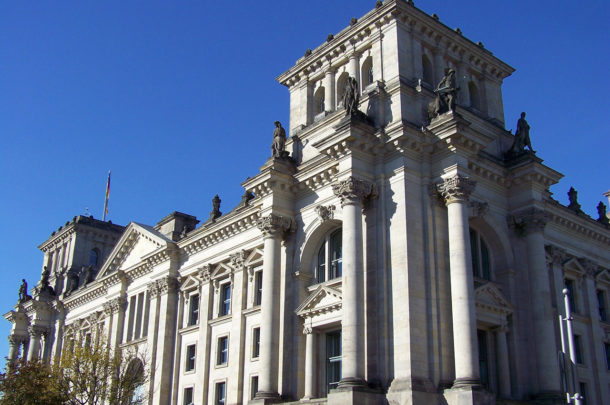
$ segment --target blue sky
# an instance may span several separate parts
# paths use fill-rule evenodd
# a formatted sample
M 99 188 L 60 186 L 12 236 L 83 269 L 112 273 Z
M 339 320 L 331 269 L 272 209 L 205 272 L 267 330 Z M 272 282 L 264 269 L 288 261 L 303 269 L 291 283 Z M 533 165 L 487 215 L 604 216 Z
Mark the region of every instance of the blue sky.
M 350 17 L 360 17 L 374 7 L 375 0 L 323 1 L 185 1 L 167 2 L 151 1 L 52 1 L 5 1 L 0 3 L 0 204 L 0 307 L 4 313 L 16 303 L 18 286 L 24 276 L 32 287 L 40 277 L 42 254 L 36 247 L 61 225 L 87 208 L 96 218 L 101 218 L 107 170 L 113 170 L 109 220 L 123 225 L 131 221 L 153 224 L 175 209 L 205 219 L 211 210 L 211 198 L 218 193 L 222 199 L 221 211 L 228 212 L 238 201 L 243 191 L 239 183 L 255 174 L 268 156 L 275 119 L 288 125 L 289 91 L 274 80 L 309 49 L 314 48 L 349 24 Z M 567 203 L 566 193 L 572 184 L 578 191 L 584 211 L 597 217 L 595 207 L 610 188 L 608 154 L 610 150 L 608 108 L 610 54 L 606 21 L 610 20 L 609 1 L 461 1 L 419 0 L 415 5 L 428 13 L 437 13 L 444 24 L 460 28 L 468 39 L 485 43 L 485 47 L 517 70 L 504 82 L 503 93 L 507 129 L 514 128 L 520 112 L 526 110 L 534 149 L 549 166 L 565 174 L 565 179 L 551 189 L 559 201 Z M 0 356 L 7 355 L 10 324 L 0 320 Z

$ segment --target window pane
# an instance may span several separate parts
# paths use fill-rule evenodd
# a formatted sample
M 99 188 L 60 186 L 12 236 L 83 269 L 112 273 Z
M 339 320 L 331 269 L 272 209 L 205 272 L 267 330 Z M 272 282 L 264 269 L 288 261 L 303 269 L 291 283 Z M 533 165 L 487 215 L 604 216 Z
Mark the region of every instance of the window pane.
M 597 294 L 598 304 L 599 316 L 601 321 L 607 321 L 607 315 L 605 305 L 606 307 L 605 299 L 605 295 L 604 291 L 598 289 Z
M 255 273 L 255 305 L 261 305 L 262 299 L 262 271 L 259 271 Z
M 252 357 L 254 358 L 258 358 L 260 353 L 260 328 L 254 328 L 253 331 L 253 348 Z
M 326 341 L 327 363 L 326 371 L 327 377 L 327 392 L 331 389 L 336 388 L 341 378 L 341 331 L 334 332 L 326 334 Z
M 221 291 L 221 295 L 220 316 L 228 315 L 230 313 L 231 293 L 231 285 L 229 283 L 222 285 Z
M 187 356 L 186 361 L 186 367 L 185 371 L 190 371 L 194 370 L 195 366 L 196 356 L 196 346 L 194 345 L 189 345 L 188 347 L 187 345 L 186 356 Z
M 216 384 L 216 404 L 219 405 L 225 405 L 226 386 L 224 382 L 222 382 Z
M 342 273 L 342 231 L 338 230 L 331 235 L 330 242 L 331 266 L 331 274 L 328 279 L 331 279 L 341 277 Z
M 476 231 L 470 229 L 471 256 L 472 258 L 473 275 L 476 277 L 480 277 L 481 272 L 480 271 L 479 249 L 478 240 L 478 235 Z
M 486 244 L 482 239 L 478 242 L 480 242 L 481 256 L 481 271 L 482 269 L 481 277 L 487 280 L 490 280 L 490 269 L 489 252 Z
M 199 309 L 199 296 L 200 295 L 196 294 L 190 297 L 189 302 L 189 315 L 188 326 L 196 325 L 198 321 Z
M 251 382 L 251 399 L 254 399 L 255 396 L 258 391 L 258 376 L 253 376 Z
M 217 358 L 217 365 L 222 365 L 227 363 L 228 355 L 228 337 L 224 336 L 226 337 L 221 337 L 218 339 Z
M 489 366 L 488 361 L 487 338 L 487 333 L 482 330 L 477 330 L 478 345 L 479 353 L 479 362 L 481 383 L 486 387 L 489 387 Z
M 583 361 L 582 353 L 581 349 L 582 349 L 581 343 L 581 339 L 579 335 L 574 335 L 574 345 L 576 362 L 579 364 L 584 364 Z
M 317 272 L 317 279 L 318 283 L 324 282 L 325 280 L 326 255 L 325 254 L 326 250 L 324 249 L 326 248 L 325 244 L 323 244 L 318 253 Z
M 191 387 L 187 388 L 185 388 L 184 393 L 184 402 L 183 400 L 184 405 L 192 405 L 193 403 L 193 388 Z
M 98 262 L 98 253 L 96 249 L 92 249 L 90 252 L 89 265 L 94 267 L 97 266 Z

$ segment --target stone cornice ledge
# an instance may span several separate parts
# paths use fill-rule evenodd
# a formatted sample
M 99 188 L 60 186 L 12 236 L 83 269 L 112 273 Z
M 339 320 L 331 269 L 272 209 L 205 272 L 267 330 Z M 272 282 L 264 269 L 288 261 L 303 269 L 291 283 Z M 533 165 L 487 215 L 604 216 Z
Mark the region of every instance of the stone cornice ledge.
M 555 201 L 547 198 L 546 203 L 547 203 L 546 210 L 550 216 L 550 221 L 555 224 L 571 231 L 575 231 L 586 237 L 610 246 L 610 230 L 601 224 L 589 217 L 585 217 L 577 215 L 566 207 Z

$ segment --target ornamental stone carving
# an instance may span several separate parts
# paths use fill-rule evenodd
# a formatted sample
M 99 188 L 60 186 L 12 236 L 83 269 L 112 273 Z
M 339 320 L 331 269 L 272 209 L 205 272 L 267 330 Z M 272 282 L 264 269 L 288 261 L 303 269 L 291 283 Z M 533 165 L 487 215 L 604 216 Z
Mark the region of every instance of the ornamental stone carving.
M 246 250 L 242 250 L 230 255 L 230 263 L 233 268 L 237 269 L 241 269 L 243 268 L 246 257 Z
M 565 250 L 553 245 L 546 245 L 545 249 L 547 253 L 547 262 L 554 265 L 560 266 L 568 259 L 568 255 Z
M 271 214 L 264 217 L 259 218 L 257 222 L 257 226 L 262 233 L 264 237 L 280 237 L 292 230 L 293 226 L 293 219 L 281 216 L 275 214 Z
M 594 279 L 597 274 L 599 270 L 599 266 L 594 262 L 591 260 L 584 258 L 577 259 L 585 271 L 585 275 L 590 278 Z
M 322 206 L 324 205 L 320 205 L 315 208 L 315 210 L 321 220 L 324 221 L 330 220 L 334 218 L 334 213 L 335 207 L 334 205 Z
M 456 202 L 467 202 L 476 185 L 476 182 L 465 176 L 457 174 L 454 176 L 446 179 L 441 183 L 437 185 L 437 189 L 444 199 L 446 205 Z
M 108 316 L 125 310 L 127 306 L 127 299 L 124 297 L 118 297 L 103 304 L 103 309 L 104 313 Z
M 49 332 L 49 328 L 41 325 L 31 325 L 29 326 L 28 327 L 28 332 L 31 336 L 35 338 L 39 338 L 43 335 L 48 333 Z
M 156 281 L 157 285 L 158 293 L 159 295 L 163 295 L 169 293 L 173 293 L 177 292 L 179 288 L 179 284 L 178 280 L 174 277 L 169 277 L 169 276 L 160 279 Z
M 313 329 L 311 325 L 305 325 L 303 328 L 303 334 L 306 335 L 313 333 Z
M 211 265 L 207 264 L 206 263 L 199 271 L 199 275 L 203 283 L 208 282 L 209 282 L 211 278 Z
M 521 211 L 513 215 L 509 215 L 507 219 L 509 227 L 513 228 L 519 235 L 526 235 L 530 233 L 542 232 L 544 229 L 549 219 L 549 214 L 542 210 L 534 207 L 532 207 Z
M 349 178 L 332 185 L 333 193 L 340 199 L 342 207 L 346 205 L 357 205 L 364 204 L 378 196 L 376 185 L 373 183 L 353 177 Z

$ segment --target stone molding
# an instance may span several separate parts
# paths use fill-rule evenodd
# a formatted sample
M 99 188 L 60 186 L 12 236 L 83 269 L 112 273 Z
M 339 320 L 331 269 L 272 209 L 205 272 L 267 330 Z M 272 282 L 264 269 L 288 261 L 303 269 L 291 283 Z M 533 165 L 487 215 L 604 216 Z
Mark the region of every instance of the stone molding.
M 509 215 L 507 219 L 509 227 L 515 230 L 518 234 L 523 235 L 539 232 L 543 232 L 544 229 L 549 219 L 549 214 L 543 210 L 538 208 L 532 207 L 533 208 L 528 208 L 511 215 Z
M 469 201 L 470 196 L 474 190 L 476 182 L 465 176 L 457 174 L 454 176 L 446 179 L 441 183 L 437 185 L 437 189 L 444 199 L 446 205 L 456 202 L 465 202 Z
M 333 193 L 340 199 L 341 205 L 343 207 L 347 205 L 362 205 L 378 196 L 377 188 L 374 183 L 364 180 L 356 178 L 352 176 L 347 179 L 334 184 L 332 186 Z
M 241 250 L 237 252 L 230 255 L 230 265 L 235 269 L 242 269 L 244 266 L 245 260 L 247 256 L 245 250 Z
M 294 225 L 294 220 L 291 218 L 278 215 L 274 214 L 269 215 L 264 217 L 260 217 L 257 222 L 257 226 L 262 233 L 265 238 L 269 238 L 282 237 L 287 233 L 293 229 Z
M 315 207 L 316 214 L 317 213 L 319 218 L 324 222 L 325 221 L 332 220 L 334 217 L 335 206 L 333 205 L 323 206 L 325 205 L 319 205 Z

